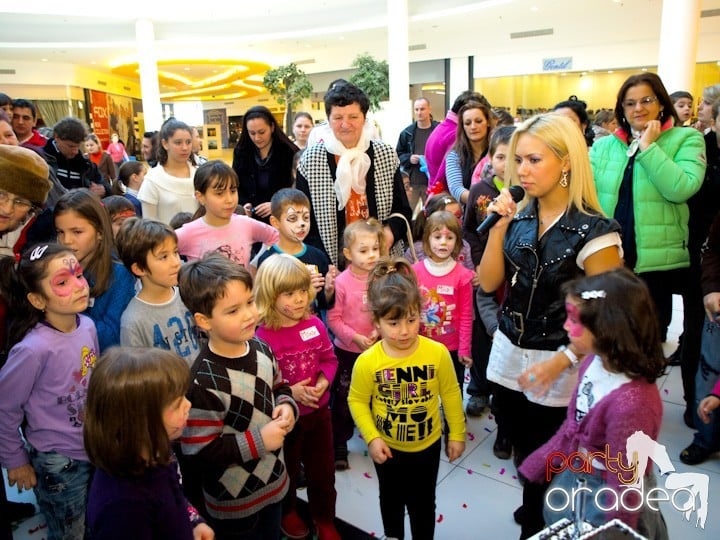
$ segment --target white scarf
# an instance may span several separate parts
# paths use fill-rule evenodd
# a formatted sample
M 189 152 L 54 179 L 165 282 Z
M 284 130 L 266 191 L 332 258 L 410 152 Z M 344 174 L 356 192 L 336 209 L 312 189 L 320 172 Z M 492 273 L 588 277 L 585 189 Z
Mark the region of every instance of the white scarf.
M 366 192 L 366 176 L 371 164 L 370 158 L 366 153 L 371 141 L 363 130 L 357 146 L 349 149 L 336 139 L 331 130 L 324 138 L 325 149 L 332 154 L 340 156 L 337 166 L 336 177 L 334 188 L 338 202 L 338 210 L 342 210 L 351 196 L 351 189 L 360 195 Z

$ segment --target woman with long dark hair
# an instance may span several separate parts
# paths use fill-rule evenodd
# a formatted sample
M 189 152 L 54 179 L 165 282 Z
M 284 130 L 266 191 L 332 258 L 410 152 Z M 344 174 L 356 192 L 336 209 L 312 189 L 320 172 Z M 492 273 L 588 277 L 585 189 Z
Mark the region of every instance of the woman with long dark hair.
M 238 193 L 240 205 L 244 206 L 247 214 L 266 222 L 270 216 L 270 200 L 273 194 L 283 188 L 292 187 L 293 156 L 299 149 L 285 134 L 270 110 L 263 106 L 254 106 L 247 111 L 243 118 L 242 131 L 234 151 L 232 167 L 235 171 L 239 180 Z

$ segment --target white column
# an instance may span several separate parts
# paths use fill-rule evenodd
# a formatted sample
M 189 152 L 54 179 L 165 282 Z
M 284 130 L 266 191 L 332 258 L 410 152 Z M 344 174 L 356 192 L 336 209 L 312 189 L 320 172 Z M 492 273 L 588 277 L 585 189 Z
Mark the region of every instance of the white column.
M 450 58 L 450 80 L 445 92 L 448 92 L 450 105 L 451 107 L 458 95 L 467 90 L 470 89 L 470 82 L 468 77 L 469 63 L 468 57 L 462 57 L 458 58 Z
M 694 80 L 698 41 L 698 34 L 701 4 L 701 0 L 663 0 L 661 27 L 658 60 L 658 73 L 669 93 L 680 90 L 692 91 L 694 87 Z
M 154 28 L 151 20 L 141 19 L 136 22 L 136 39 L 138 55 L 140 80 L 145 128 L 146 131 L 160 130 L 163 120 L 160 98 L 157 64 L 154 43 Z
M 384 105 L 382 133 L 383 140 L 392 146 L 396 145 L 399 134 L 405 126 L 412 122 L 412 110 L 409 98 L 408 9 L 407 0 L 387 0 L 387 16 L 389 83 L 389 102 Z

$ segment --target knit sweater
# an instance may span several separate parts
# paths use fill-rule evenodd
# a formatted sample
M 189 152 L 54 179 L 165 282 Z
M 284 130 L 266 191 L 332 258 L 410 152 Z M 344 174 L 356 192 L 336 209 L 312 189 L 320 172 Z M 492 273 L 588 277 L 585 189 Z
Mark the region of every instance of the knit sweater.
M 310 377 L 310 385 L 315 385 L 321 372 L 331 385 L 337 370 L 337 360 L 325 326 L 319 318 L 312 316 L 307 319 L 300 321 L 294 326 L 275 329 L 262 325 L 258 329 L 256 335 L 270 345 L 279 365 L 283 377 L 291 386 Z M 317 405 L 321 407 L 328 405 L 330 394 L 329 389 L 322 395 Z M 317 409 L 298 404 L 301 416 L 312 412 Z
M 369 443 L 380 436 L 390 448 L 408 452 L 417 452 L 426 449 L 440 438 L 442 425 L 440 414 L 440 402 L 442 402 L 444 415 L 449 427 L 449 441 L 465 441 L 465 424 L 460 387 L 457 383 L 451 358 L 445 346 L 420 335 L 417 349 L 410 356 L 392 357 L 386 354 L 381 340 L 359 356 L 354 366 L 348 398 L 348 404 L 354 420 L 364 440 Z
M 194 194 L 193 180 L 196 168 L 189 165 L 189 176 L 181 178 L 168 174 L 162 165 L 158 165 L 148 171 L 140 188 L 137 197 L 143 204 L 143 217 L 149 219 L 155 219 L 167 224 L 176 213 L 183 212 L 194 213 L 198 207 Z
M 193 367 L 197 369 L 188 394 L 192 407 L 181 441 L 182 453 L 202 471 L 202 491 L 208 515 L 216 519 L 241 519 L 252 515 L 269 505 L 281 501 L 288 491 L 288 479 L 282 448 L 271 452 L 265 449 L 260 429 L 271 420 L 274 408 L 281 403 L 289 403 L 297 413 L 297 407 L 272 353 L 265 343 L 255 338 L 249 341 L 248 353 L 238 358 L 227 358 L 214 354 L 206 344 Z
M 621 454 L 625 467 L 629 467 L 626 452 L 627 439 L 637 431 L 642 431 L 652 439 L 657 440 L 662 420 L 662 404 L 657 385 L 642 379 L 635 379 L 615 389 L 595 404 L 580 421 L 576 420 L 577 401 L 571 398 L 568 408 L 567 418 L 553 437 L 524 460 L 519 470 L 529 481 L 539 483 L 546 480 L 547 459 L 554 453 L 559 453 L 566 457 L 582 448 L 590 452 L 600 452 L 605 455 L 616 457 Z M 609 512 L 608 519 L 619 518 L 631 527 L 636 527 L 639 514 L 626 511 L 621 506 L 619 512 Z M 617 474 L 607 473 L 606 478 L 607 485 L 618 493 L 621 484 Z M 578 380 L 582 381 L 583 376 L 594 359 L 595 355 L 588 355 L 580 367 Z M 635 493 L 626 495 L 626 506 L 632 508 L 637 506 L 639 502 Z M 646 468 L 646 474 L 651 474 L 652 468 L 649 464 Z M 555 465 L 559 465 L 557 455 L 553 457 Z M 578 383 L 574 395 L 581 391 Z
M 688 241 L 688 223 L 689 213 L 686 201 L 701 188 L 706 168 L 705 143 L 701 134 L 695 130 L 662 126 L 664 131 L 647 149 L 636 154 L 632 174 L 632 207 L 635 223 L 634 228 L 637 247 L 637 261 L 634 271 L 638 273 L 676 269 L 689 266 Z M 620 188 L 628 161 L 628 134 L 619 129 L 614 135 L 599 139 L 590 149 L 590 159 L 600 202 L 605 215 L 614 216 L 619 197 Z
M 470 357 L 473 314 L 473 294 L 471 282 L 474 276 L 473 272 L 454 261 L 452 267 L 440 267 L 428 258 L 413 265 L 423 299 L 421 318 L 421 334 L 442 343 L 451 351 L 457 351 L 460 356 Z

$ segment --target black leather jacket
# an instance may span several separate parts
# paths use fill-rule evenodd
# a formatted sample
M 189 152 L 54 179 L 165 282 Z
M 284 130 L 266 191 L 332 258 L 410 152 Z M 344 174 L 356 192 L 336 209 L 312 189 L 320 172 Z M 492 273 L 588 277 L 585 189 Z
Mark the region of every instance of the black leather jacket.
M 545 233 L 541 240 L 537 240 L 538 220 L 535 201 L 517 215 L 509 227 L 504 242 L 505 272 L 508 285 L 501 312 L 499 328 L 515 344 L 525 349 L 554 350 L 569 341 L 563 326 L 566 316 L 564 296 L 561 291 L 561 284 L 584 274 L 576 263 L 577 255 L 589 240 L 621 229 L 616 221 L 602 216 L 584 214 L 572 209 L 562 216 L 558 222 Z

